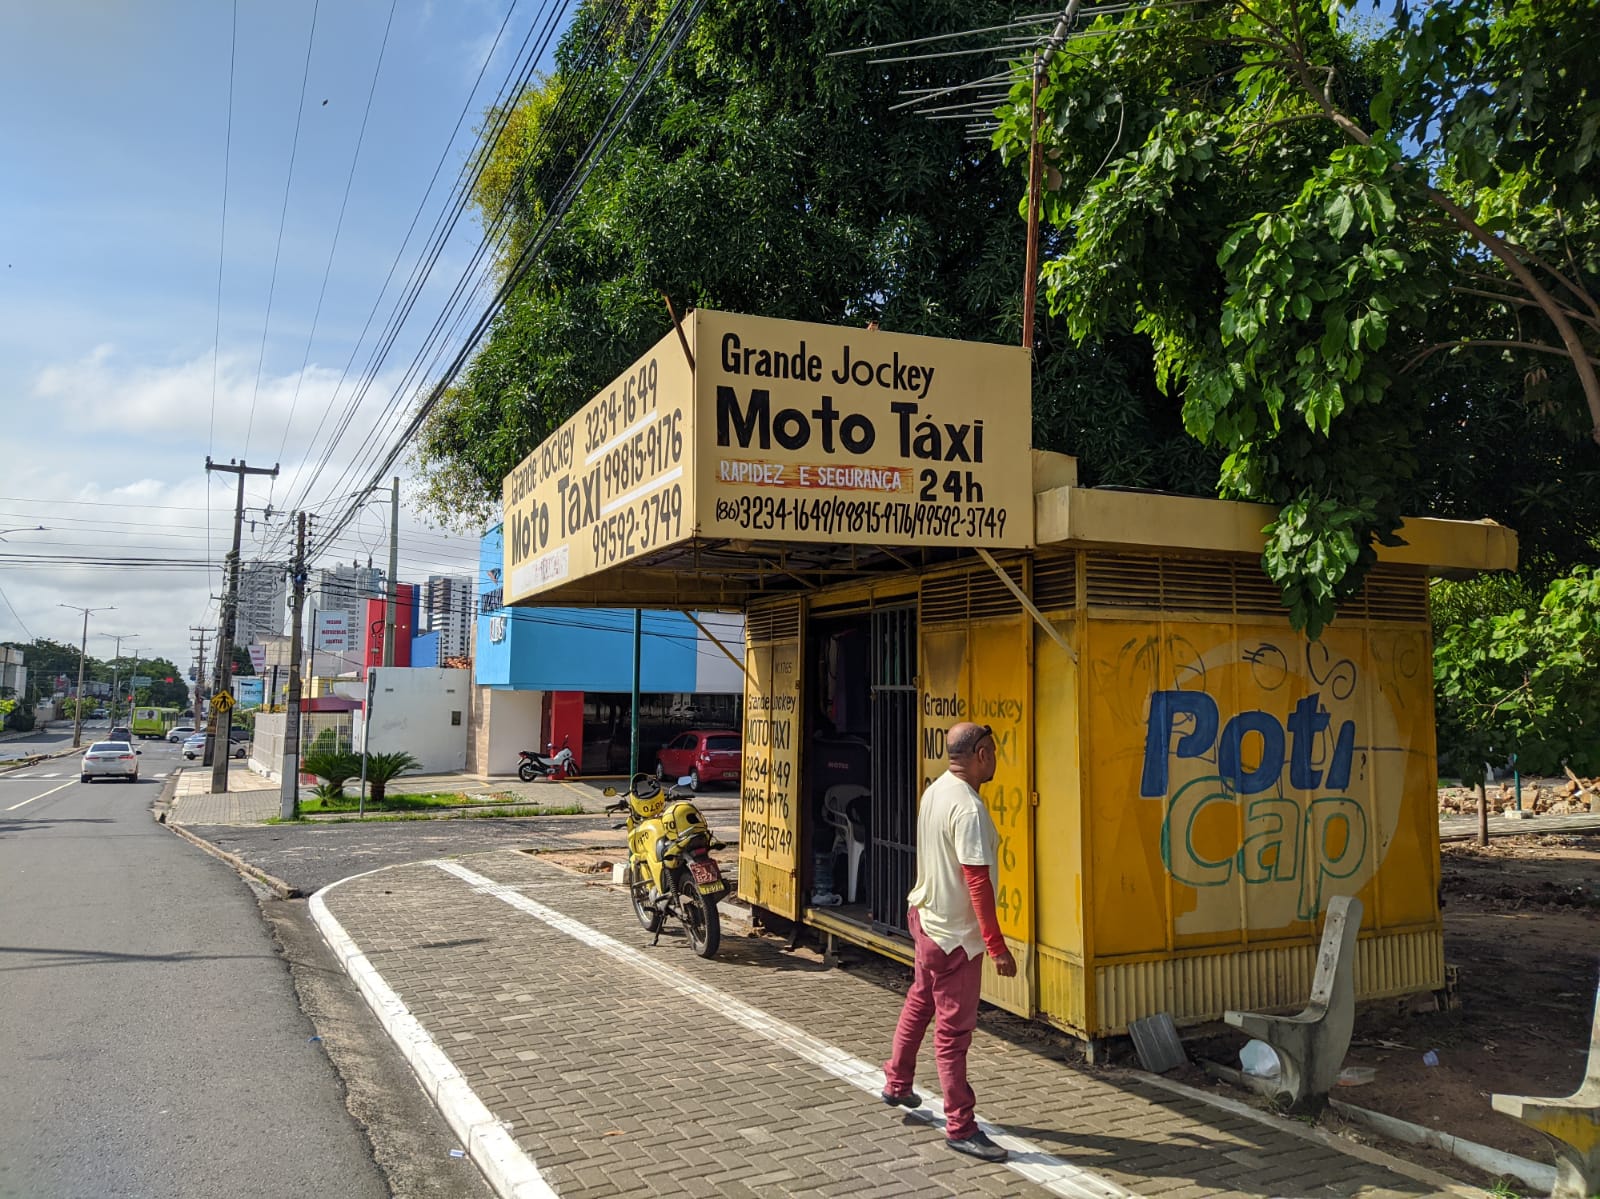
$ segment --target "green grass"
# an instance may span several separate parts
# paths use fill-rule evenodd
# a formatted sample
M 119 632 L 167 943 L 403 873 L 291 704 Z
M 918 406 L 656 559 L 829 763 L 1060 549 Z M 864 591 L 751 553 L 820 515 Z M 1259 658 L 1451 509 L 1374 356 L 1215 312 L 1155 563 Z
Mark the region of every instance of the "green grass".
M 581 805 L 528 805 L 512 806 L 482 805 L 464 809 L 440 803 L 405 805 L 392 802 L 426 798 L 437 800 L 438 796 L 394 796 L 379 809 L 367 804 L 367 816 L 357 817 L 355 803 L 328 808 L 319 806 L 323 801 L 305 800 L 300 803 L 300 818 L 289 822 L 279 817 L 270 818 L 266 823 L 307 823 L 309 815 L 336 814 L 334 818 L 321 820 L 316 823 L 344 823 L 362 820 L 372 822 L 414 820 L 478 818 L 514 818 L 584 814 Z

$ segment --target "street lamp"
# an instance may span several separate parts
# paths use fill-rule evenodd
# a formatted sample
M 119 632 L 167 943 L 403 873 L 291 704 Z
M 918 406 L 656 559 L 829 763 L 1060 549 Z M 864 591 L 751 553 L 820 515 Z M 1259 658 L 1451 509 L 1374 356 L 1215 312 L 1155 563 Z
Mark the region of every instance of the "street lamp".
M 120 682 L 121 641 L 140 637 L 138 633 L 132 634 L 100 634 L 100 636 L 116 641 L 116 655 L 113 665 L 113 684 L 111 708 L 111 724 L 115 727 L 120 695 L 119 680 Z M 135 662 L 135 674 L 137 665 L 137 656 Z
M 7 534 L 25 531 L 50 531 L 44 526 L 30 526 L 13 528 L 0 530 L 0 538 L 2 538 Z
M 58 606 L 80 611 L 83 615 L 83 629 L 80 650 L 80 664 L 74 713 L 74 733 L 73 748 L 80 748 L 82 743 L 81 735 L 82 731 L 83 693 L 86 657 L 86 647 L 88 619 L 91 613 L 115 610 L 115 606 L 91 608 L 59 602 Z

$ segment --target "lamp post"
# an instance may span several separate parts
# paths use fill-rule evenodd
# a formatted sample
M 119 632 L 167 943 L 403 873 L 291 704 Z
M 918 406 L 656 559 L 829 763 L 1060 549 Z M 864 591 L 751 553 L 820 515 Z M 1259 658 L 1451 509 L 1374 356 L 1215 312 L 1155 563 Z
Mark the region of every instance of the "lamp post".
M 91 613 L 115 610 L 115 606 L 92 608 L 63 603 L 59 603 L 60 606 L 79 611 L 83 614 L 83 628 L 80 649 L 80 665 L 78 676 L 76 699 L 74 706 L 74 729 L 73 748 L 80 748 L 82 743 L 83 705 L 84 698 L 83 693 L 86 658 L 86 650 L 88 619 Z
M 119 681 L 120 683 L 121 641 L 137 638 L 139 634 L 100 634 L 100 636 L 114 640 L 116 644 L 116 656 L 113 663 L 113 686 L 110 713 L 112 726 L 115 726 L 119 706 L 120 694 Z
M 7 534 L 25 531 L 49 531 L 46 526 L 30 526 L 13 528 L 0 530 L 0 538 L 2 538 Z

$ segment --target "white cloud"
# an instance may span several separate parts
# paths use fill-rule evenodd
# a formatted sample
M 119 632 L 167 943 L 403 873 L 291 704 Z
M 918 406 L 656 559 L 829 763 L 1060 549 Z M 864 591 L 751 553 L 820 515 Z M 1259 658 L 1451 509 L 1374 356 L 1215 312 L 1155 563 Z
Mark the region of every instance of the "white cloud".
M 254 355 L 228 350 L 217 359 L 215 423 L 213 431 L 211 355 L 166 364 L 130 362 L 116 345 L 102 344 L 75 359 L 48 365 L 32 378 L 25 415 L 9 429 L 0 472 L 0 529 L 44 523 L 49 532 L 11 534 L 0 546 L 0 586 L 29 633 L 77 644 L 82 618 L 59 603 L 117 607 L 92 619 L 90 652 L 106 657 L 113 643 L 92 637 L 98 631 L 140 633 L 133 645 L 187 665 L 190 624 L 215 623 L 222 561 L 231 537 L 236 477 L 204 472 L 207 451 L 220 463 L 242 456 L 254 465 L 270 465 L 284 449 L 279 478 L 247 478 L 246 502 L 253 525 L 244 526 L 241 554 L 288 561 L 292 542 L 283 508 L 300 494 L 353 391 L 338 390 L 339 370 L 313 364 L 302 374 L 257 376 Z M 390 446 L 404 403 L 387 419 L 379 420 L 397 384 L 397 374 L 376 380 L 309 493 L 326 530 L 348 501 L 329 502 L 368 482 L 376 466 L 376 448 Z M 400 578 L 418 582 L 429 573 L 473 573 L 476 540 L 445 536 L 405 513 L 402 482 Z M 335 542 L 323 546 L 323 563 L 371 555 L 380 566 L 387 563 L 388 509 L 386 489 Z M 5 555 L 44 552 L 77 558 L 145 557 L 214 563 L 210 570 L 28 565 Z M 24 635 L 11 611 L 0 603 L 0 640 Z M 270 502 L 276 514 L 269 520 L 259 511 Z

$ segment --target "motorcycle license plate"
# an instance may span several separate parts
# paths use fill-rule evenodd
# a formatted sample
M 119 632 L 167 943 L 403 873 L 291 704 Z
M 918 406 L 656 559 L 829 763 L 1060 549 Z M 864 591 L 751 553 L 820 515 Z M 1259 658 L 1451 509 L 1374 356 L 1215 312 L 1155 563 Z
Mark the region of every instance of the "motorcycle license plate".
M 709 858 L 703 860 L 691 859 L 689 863 L 690 871 L 699 891 L 706 894 L 717 892 L 723 888 L 720 869 L 715 861 Z

